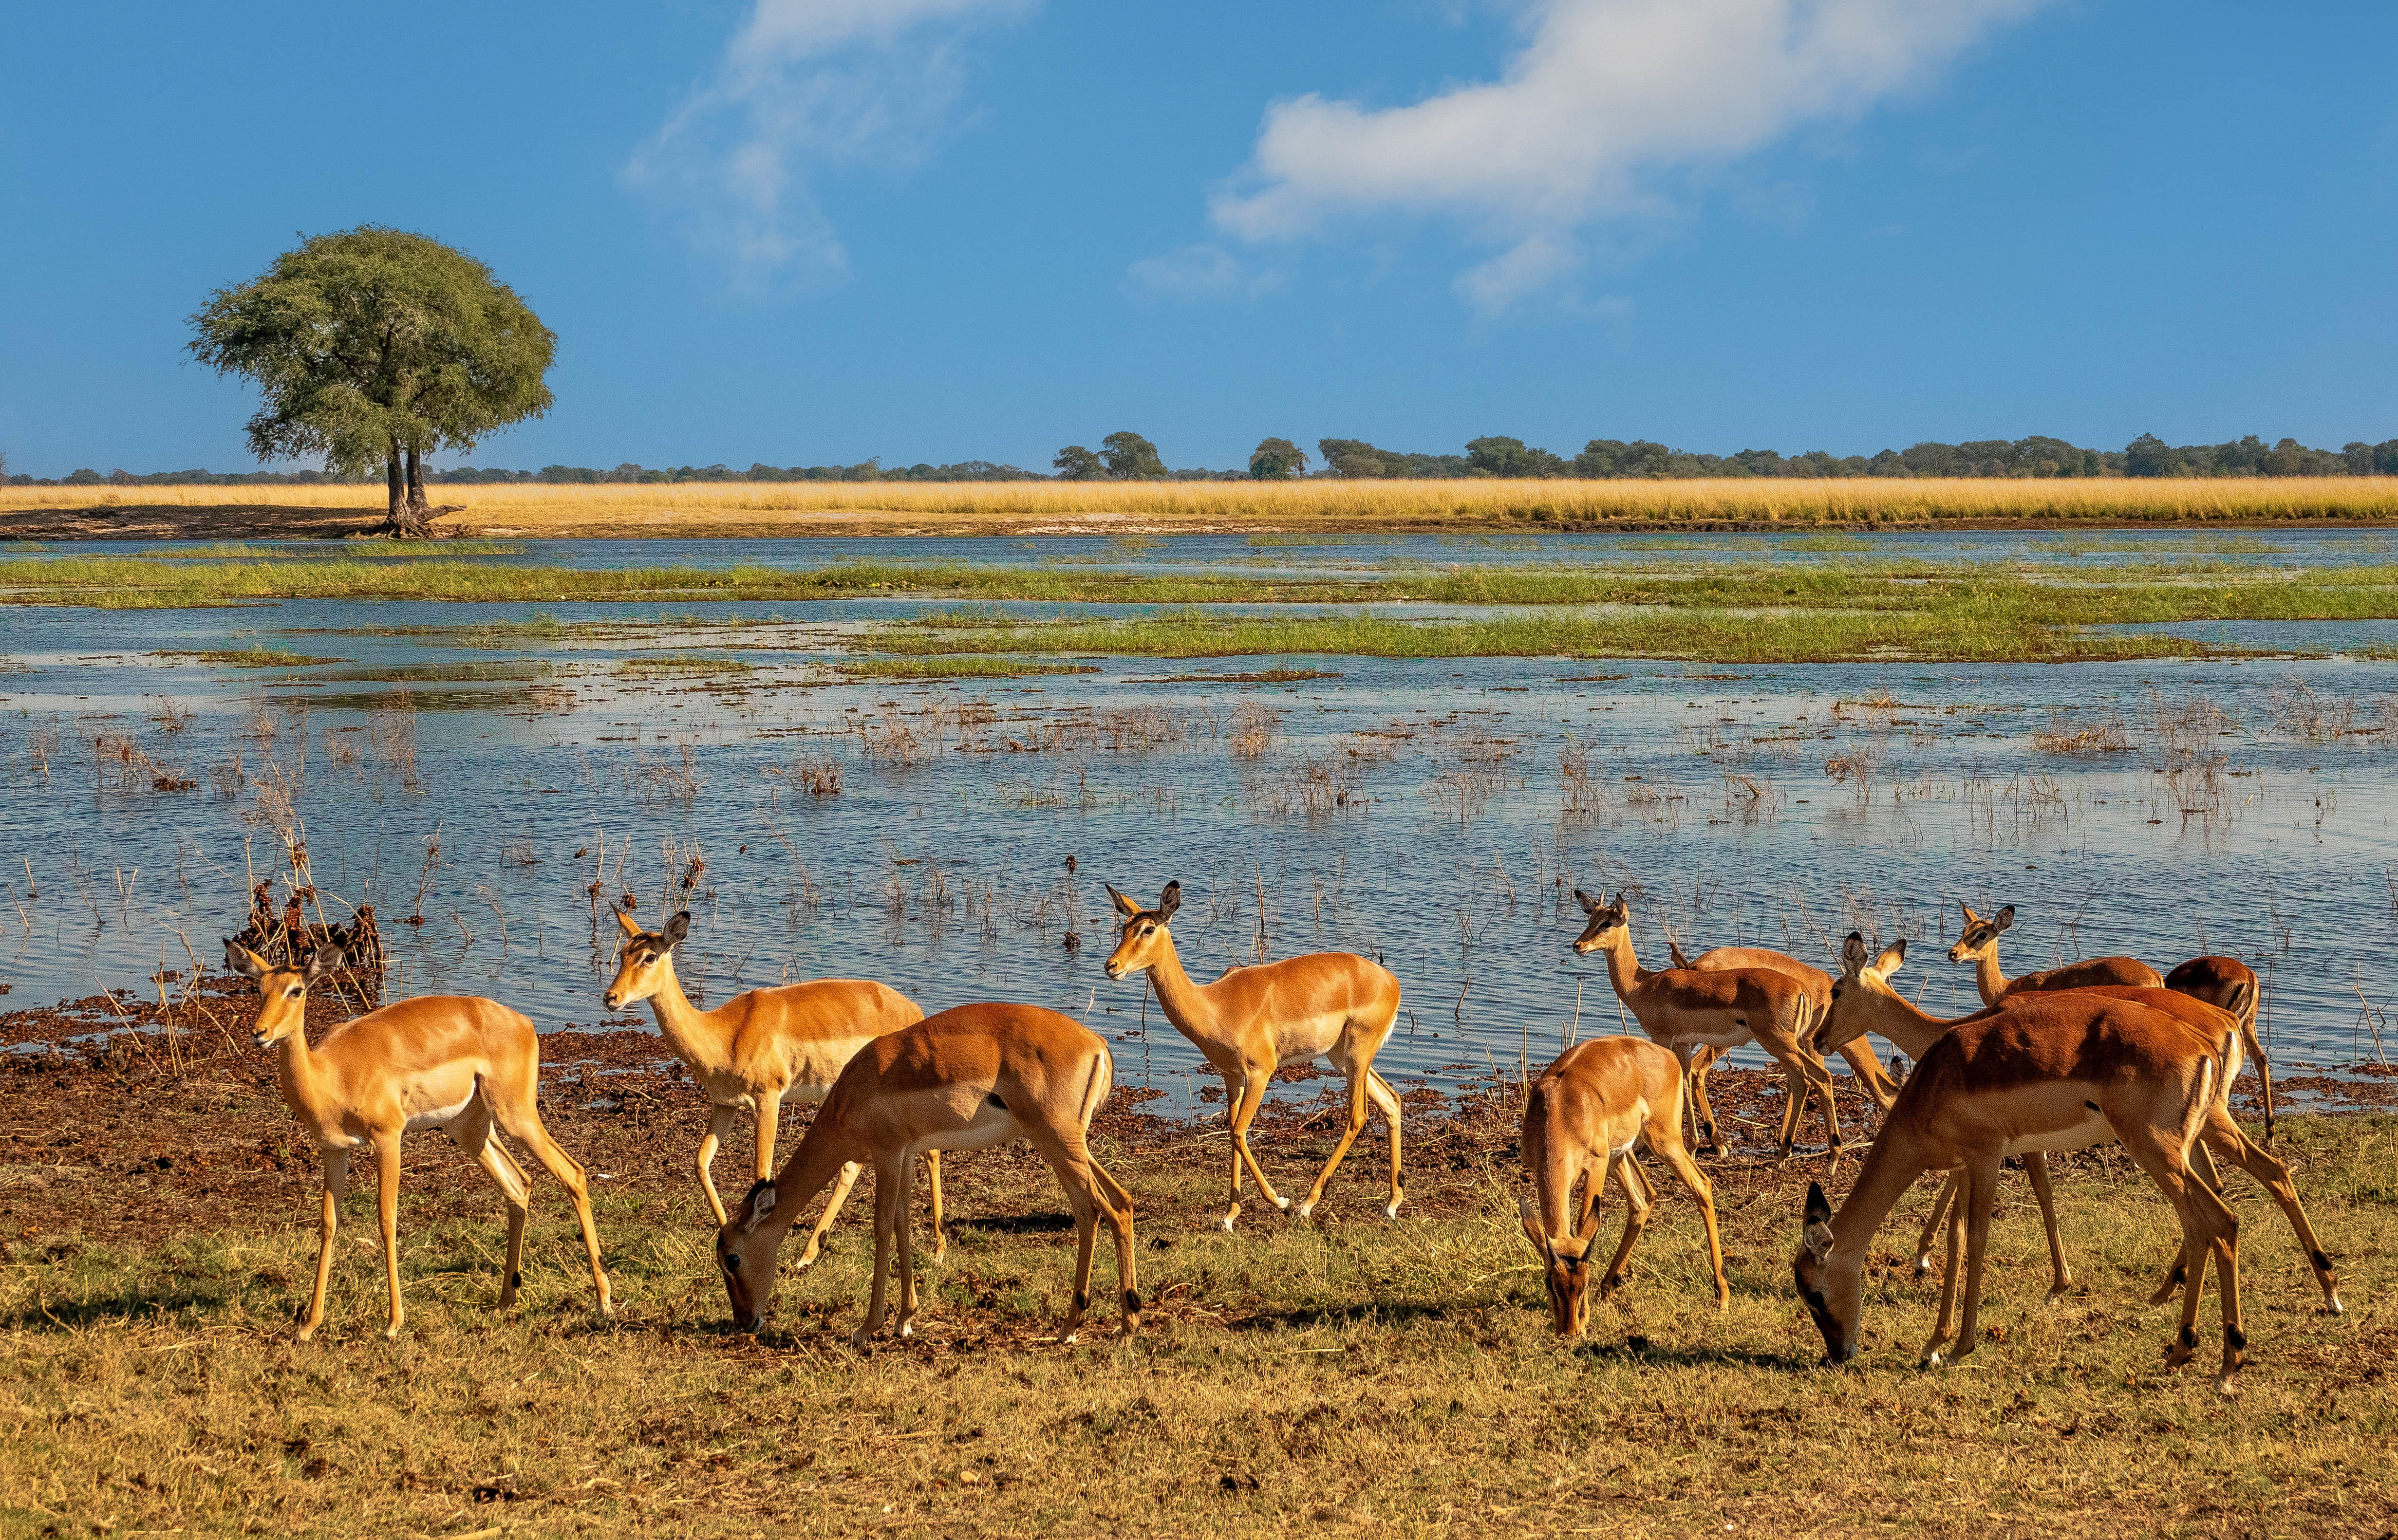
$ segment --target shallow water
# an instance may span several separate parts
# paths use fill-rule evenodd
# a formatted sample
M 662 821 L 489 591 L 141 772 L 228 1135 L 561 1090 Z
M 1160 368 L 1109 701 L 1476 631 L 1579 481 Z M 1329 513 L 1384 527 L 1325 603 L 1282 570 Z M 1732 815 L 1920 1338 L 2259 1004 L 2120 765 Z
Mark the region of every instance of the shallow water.
M 840 603 L 533 606 L 296 602 L 203 612 L 0 609 L 0 975 L 13 1006 L 154 985 L 240 926 L 248 882 L 282 865 L 285 826 L 304 837 L 323 892 L 375 905 L 401 971 L 395 990 L 492 994 L 551 1027 L 599 1024 L 616 932 L 586 891 L 605 850 L 603 901 L 630 890 L 654 927 L 693 854 L 704 856 L 681 972 L 706 1004 L 788 978 L 873 975 L 934 1010 L 977 998 L 1020 998 L 1069 1011 L 1118 1038 L 1119 1081 L 1147 1079 L 1188 1105 L 1196 1057 L 1131 981 L 1108 981 L 1105 879 L 1151 902 L 1168 877 L 1186 892 L 1174 932 L 1194 977 L 1264 955 L 1345 947 L 1381 957 L 1408 993 L 1384 1071 L 1430 1082 L 1545 1064 L 1567 1033 L 1621 1029 L 1603 968 L 1571 955 L 1574 889 L 1629 892 L 1642 959 L 1740 941 L 1826 963 L 1846 931 L 1918 942 L 1899 981 L 1936 1015 L 1974 1008 L 1971 971 L 1946 961 L 1959 901 L 2019 908 L 2001 954 L 2011 972 L 2119 951 L 2157 964 L 2229 950 L 2270 977 L 2266 1024 L 2277 1059 L 2346 1064 L 2377 1052 L 2359 1002 L 2389 1003 L 2386 976 L 2360 964 L 2398 922 L 2385 699 L 2398 698 L 2398 667 L 2350 661 L 1971 666 L 1886 664 L 1722 668 L 1641 662 L 1315 658 L 1084 661 L 1097 673 L 978 682 L 849 681 L 828 663 L 862 623 L 922 611 L 920 600 Z M 580 566 L 808 559 L 1071 559 L 1109 542 L 556 542 L 522 557 Z M 1408 538 L 1323 547 L 1325 559 L 1536 560 L 1512 540 L 1487 548 Z M 178 793 L 102 785 L 94 741 L 113 733 L 196 785 Z M 1139 554 L 1166 570 L 1288 550 L 1207 536 Z M 265 643 L 340 663 L 248 671 L 168 654 Z M 2042 753 L 2035 733 L 2122 723 L 2123 752 Z M 777 774 L 810 755 L 841 766 L 843 793 L 820 803 Z M 544 611 L 578 628 L 552 642 L 459 631 Z M 653 678 L 618 672 L 665 650 L 750 666 Z M 1280 685 L 1192 682 L 1280 665 L 1339 676 Z M 2333 562 L 2366 542 L 2321 534 L 2266 537 Z M 663 616 L 787 622 L 734 632 L 649 625 Z M 924 743 L 906 765 L 874 752 L 897 730 Z M 402 725 L 414 743 L 412 787 L 386 752 Z M 454 679 L 460 664 L 505 664 L 534 678 Z M 1923 536 L 1974 550 L 2043 537 Z M 1645 551 L 1641 560 L 1719 559 L 1704 549 Z M 389 712 L 403 668 L 412 711 Z

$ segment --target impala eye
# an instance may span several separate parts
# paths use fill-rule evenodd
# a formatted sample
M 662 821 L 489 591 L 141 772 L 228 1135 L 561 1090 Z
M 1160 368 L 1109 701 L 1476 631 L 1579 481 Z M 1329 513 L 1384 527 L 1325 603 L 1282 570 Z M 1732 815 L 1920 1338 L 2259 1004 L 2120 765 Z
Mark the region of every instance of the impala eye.
M 290 999 L 297 999 L 303 995 L 303 989 L 300 986 L 292 986 L 286 991 L 286 998 Z

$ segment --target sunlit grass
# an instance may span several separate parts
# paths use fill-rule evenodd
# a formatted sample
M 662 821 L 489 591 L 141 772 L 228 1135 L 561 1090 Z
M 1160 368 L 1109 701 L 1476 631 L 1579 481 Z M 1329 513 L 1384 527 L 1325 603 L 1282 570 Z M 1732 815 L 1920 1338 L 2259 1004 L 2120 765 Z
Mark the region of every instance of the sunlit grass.
M 1899 479 L 1610 481 L 1352 481 L 1152 483 L 787 483 L 442 486 L 440 497 L 467 506 L 459 522 L 532 535 L 593 530 L 665 534 L 776 525 L 785 532 L 908 520 L 941 524 L 1119 516 L 1160 525 L 1455 527 L 1494 523 L 1540 527 L 1729 521 L 1759 525 L 1916 525 L 1967 521 L 2054 520 L 2190 523 L 2398 518 L 2398 477 L 1977 480 Z M 0 488 L 0 512 L 147 507 L 355 507 L 364 514 L 382 508 L 382 488 L 292 487 Z

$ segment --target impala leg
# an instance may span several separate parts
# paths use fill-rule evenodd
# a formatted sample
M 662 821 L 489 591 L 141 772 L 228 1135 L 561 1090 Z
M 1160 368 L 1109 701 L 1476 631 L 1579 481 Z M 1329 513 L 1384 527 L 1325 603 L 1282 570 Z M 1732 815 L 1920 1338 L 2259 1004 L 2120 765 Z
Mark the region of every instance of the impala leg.
M 1967 1268 L 1961 1319 L 1951 1362 L 1960 1359 L 1974 1351 L 1978 1342 L 1978 1309 L 1983 1287 L 1988 1234 L 1992 1221 L 2000 1168 L 1995 1158 L 1972 1165 L 1968 1171 L 1969 1182 L 1962 1196 L 1966 1223 Z
M 1118 1263 L 1121 1298 L 1124 1315 L 1121 1330 L 1126 1336 L 1138 1331 L 1141 1306 L 1138 1293 L 1133 1202 L 1130 1195 L 1086 1149 L 1084 1156 L 1097 1185 L 1110 1225 Z
M 712 1163 L 718 1149 L 734 1121 L 735 1108 L 711 1103 L 708 1128 L 697 1151 L 696 1163 L 698 1177 L 710 1210 L 720 1229 L 728 1222 L 728 1213 L 712 1181 Z
M 1390 1140 L 1390 1198 L 1383 1210 L 1386 1219 L 1395 1219 L 1405 1197 L 1402 1183 L 1402 1140 L 1403 1106 L 1397 1095 L 1380 1076 L 1369 1068 L 1367 1075 L 1367 1094 L 1384 1118 Z
M 1291 1200 L 1277 1194 L 1254 1157 L 1247 1139 L 1247 1133 L 1270 1083 L 1274 1066 L 1270 1062 L 1261 1065 L 1253 1064 L 1246 1067 L 1242 1098 L 1233 1127 L 1233 1136 L 1237 1155 L 1267 1200 L 1279 1210 L 1288 1210 Z M 1229 1230 L 1233 1214 L 1228 1214 L 1225 1224 Z
M 1075 1215 L 1077 1233 L 1077 1254 L 1071 1310 L 1060 1329 L 1061 1340 L 1072 1341 L 1090 1306 L 1089 1289 L 1098 1218 L 1105 1214 L 1116 1251 L 1125 1315 L 1123 1330 L 1127 1335 L 1138 1329 L 1139 1308 L 1131 1196 L 1100 1165 L 1078 1134 L 1070 1138 L 1032 1134 L 1033 1143 L 1052 1167 Z
M 1310 1218 L 1334 1172 L 1343 1159 L 1367 1122 L 1367 1078 L 1371 1073 L 1369 1064 L 1356 1064 L 1351 1068 L 1347 1083 L 1348 1105 L 1346 1125 L 1334 1151 L 1312 1185 L 1307 1197 L 1298 1204 L 1297 1212 L 1301 1218 Z
M 2041 1214 L 2051 1256 L 2053 1279 L 2048 1297 L 2053 1300 L 2068 1292 L 2073 1282 L 2058 1230 L 2048 1172 L 2043 1152 L 2030 1151 L 2022 1157 L 2024 1166 Z
M 1226 1233 L 1231 1233 L 1240 1212 L 1240 1197 L 1244 1173 L 1241 1143 L 1238 1132 L 1231 1135 L 1231 1171 L 1226 1211 L 1219 1223 Z M 1223 1076 L 1226 1093 L 1228 1130 L 1237 1130 L 1240 1107 L 1246 1095 L 1246 1080 L 1228 1074 Z
M 933 1259 L 937 1263 L 945 1259 L 948 1238 L 944 1221 L 941 1152 L 936 1149 L 925 1151 L 924 1158 L 928 1175 L 930 1219 L 933 1239 Z
M 841 1209 L 846 1202 L 862 1170 L 857 1162 L 852 1161 L 843 1165 L 829 1199 L 809 1236 L 803 1251 L 795 1263 L 795 1270 L 806 1268 L 818 1259 L 823 1238 L 833 1224 Z
M 1950 1341 L 1963 1247 L 1963 1226 L 1968 1197 L 1963 1187 L 1965 1173 L 1960 1171 L 1955 1174 L 1951 1184 L 1960 1187 L 1948 1208 L 1948 1233 L 1940 1305 L 1933 1333 L 1919 1355 L 1919 1364 L 1924 1368 L 1935 1367 L 1945 1361 L 1941 1347 Z
M 915 1162 L 903 1152 L 895 1162 L 896 1219 L 894 1244 L 898 1275 L 898 1311 L 894 1332 L 899 1339 L 913 1336 L 912 1321 L 919 1309 L 912 1254 L 912 1193 Z M 879 1197 L 883 1182 L 882 1169 L 878 1167 L 877 1188 Z
M 2343 1310 L 2330 1257 L 2322 1247 L 2298 1198 L 2286 1165 L 2250 1140 L 2219 1105 L 2212 1111 L 2202 1136 L 2204 1142 L 2192 1149 L 2195 1155 L 2211 1145 L 2265 1186 L 2287 1217 L 2324 1295 L 2325 1311 L 2337 1315 Z M 2219 1193 L 2220 1182 L 2211 1184 Z
M 1709 1265 L 1718 1310 L 1728 1307 L 1730 1294 L 1724 1268 L 1717 1212 L 1710 1183 L 1679 1142 L 1679 1113 L 1674 1119 L 1672 1140 L 1660 1139 L 1658 1130 L 1652 1128 L 1650 1137 L 1652 1150 L 1663 1158 L 1695 1197 L 1700 1207 L 1706 1237 Z
M 1896 1089 L 1866 1038 L 1860 1037 L 1842 1045 L 1838 1050 L 1880 1111 L 1887 1112 L 1895 1098 Z
M 320 1231 L 320 1251 L 308 1313 L 295 1334 L 303 1343 L 311 1339 L 323 1321 L 339 1216 L 340 1205 L 347 1187 L 350 1156 L 346 1150 L 328 1151 L 324 1157 Z
M 2185 1285 L 2194 1292 L 2203 1292 L 2205 1255 L 2186 1235 L 2172 1269 L 2148 1300 L 2152 1306 L 2171 1301 Z M 2201 1140 L 2191 1145 L 2185 1159 L 2190 1176 L 2220 1195 L 2223 1185 L 2202 1132 Z M 2193 1267 L 2198 1270 L 2195 1281 L 2191 1277 Z
M 612 1293 L 602 1263 L 586 1173 L 582 1166 L 555 1143 L 540 1119 L 530 1086 L 519 1096 L 504 1093 L 493 1101 L 493 1112 L 503 1132 L 524 1146 L 567 1192 L 575 1212 L 595 1291 L 598 1311 L 603 1319 L 613 1319 Z M 490 1098 L 493 1088 L 486 1081 L 485 1095 Z
M 1611 1170 L 1624 1197 L 1626 1207 L 1625 1225 L 1616 1252 L 1599 1283 L 1600 1298 L 1606 1299 L 1624 1284 L 1624 1266 L 1647 1223 L 1650 1203 L 1646 1182 L 1629 1154 L 1614 1157 L 1590 1185 L 1601 1186 Z
M 2164 1132 L 2143 1124 L 2117 1130 L 2127 1152 L 2162 1189 L 2176 1209 L 2184 1227 L 2184 1253 L 2196 1259 L 2183 1303 L 2179 1331 L 2164 1358 L 2167 1368 L 2179 1367 L 2194 1355 L 2197 1345 L 2195 1323 L 2207 1260 L 2216 1266 L 2225 1346 L 2217 1389 L 2226 1389 L 2241 1363 L 2246 1342 L 2242 1323 L 2237 1267 L 2238 1217 L 2216 1193 L 2192 1174 L 2175 1145 L 2161 1135 Z
M 479 1093 L 464 1113 L 448 1125 L 448 1132 L 462 1149 L 482 1166 L 501 1190 L 507 1208 L 507 1252 L 499 1307 L 503 1312 L 514 1306 L 521 1282 L 522 1237 L 529 1210 L 530 1190 L 523 1172 L 493 1134 L 492 1115 Z
M 1794 1056 L 1784 1061 L 1786 1093 L 1785 1106 L 1778 1141 L 1780 1160 L 1786 1161 L 1793 1153 L 1798 1127 L 1806 1106 L 1808 1093 L 1812 1086 L 1812 1078 L 1807 1075 L 1802 1062 Z
M 1694 1145 L 1703 1153 L 1720 1153 L 1717 1126 L 1706 1093 L 1705 1079 L 1715 1062 L 1721 1056 L 1719 1051 L 1702 1044 L 1695 1049 L 1682 1053 L 1685 1081 L 1688 1088 Z
M 864 1319 L 851 1336 L 853 1349 L 863 1353 L 870 1337 L 881 1328 L 883 1319 L 891 1253 L 896 1233 L 905 1217 L 896 1206 L 898 1183 L 884 1161 L 878 1161 L 875 1175 L 874 1261 L 868 1308 Z
M 2275 1106 L 2269 1064 L 2255 1032 L 2253 1015 L 2243 1019 L 2241 1026 L 2245 1047 L 2258 1077 L 2263 1107 L 2266 1145 L 2270 1146 L 2274 1136 Z
M 1844 1148 L 1839 1123 L 1836 1085 L 1828 1069 L 1819 1058 L 1809 1055 L 1801 1061 L 1814 1081 L 1822 1097 L 1822 1114 L 1826 1141 L 1826 1172 L 1837 1170 Z
M 401 1129 L 375 1130 L 378 1184 L 378 1216 L 389 1301 L 389 1317 L 384 1337 L 395 1340 L 399 1334 L 405 1319 L 397 1253 L 397 1218 L 400 1167 Z
M 1953 1171 L 1947 1173 L 1945 1183 L 1919 1236 L 1913 1276 L 1919 1280 L 1929 1274 L 1936 1238 L 1947 1215 L 1950 1206 L 1957 1198 L 1963 1179 L 1960 1172 Z
M 752 1180 L 764 1181 L 774 1173 L 774 1156 L 778 1137 L 782 1091 L 761 1092 L 755 1099 L 755 1157 Z

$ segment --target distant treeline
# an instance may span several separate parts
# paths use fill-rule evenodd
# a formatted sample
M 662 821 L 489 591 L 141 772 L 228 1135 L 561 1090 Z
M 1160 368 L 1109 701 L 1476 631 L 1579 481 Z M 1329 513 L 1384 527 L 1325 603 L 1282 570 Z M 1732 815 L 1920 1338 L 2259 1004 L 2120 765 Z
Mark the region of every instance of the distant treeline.
M 2309 448 L 2287 436 L 2270 446 L 2257 435 L 2216 445 L 2173 446 L 2145 434 L 2119 451 L 2086 449 L 2047 436 L 1948 444 L 1929 441 L 1869 456 L 1748 449 L 1722 456 L 1675 449 L 1652 441 L 1592 439 L 1571 459 L 1505 435 L 1471 439 L 1461 455 L 1383 449 L 1360 439 L 1318 439 L 1322 466 L 1311 471 L 1306 453 L 1284 439 L 1266 439 L 1246 470 L 1165 469 L 1154 456 L 1111 455 L 1074 449 L 1060 453 L 1058 476 L 988 461 L 886 467 L 877 459 L 839 466 L 707 465 L 653 468 L 628 462 L 608 469 L 559 465 L 531 471 L 466 467 L 424 472 L 428 484 L 648 484 L 748 482 L 981 482 L 1062 479 L 1206 480 L 1296 477 L 1447 479 L 1496 477 L 1610 479 L 1795 477 L 2281 477 L 2398 475 L 2398 437 L 2374 445 L 2355 440 L 2336 450 Z M 199 470 L 141 474 L 79 469 L 64 478 L 5 477 L 15 486 L 374 485 L 379 478 L 340 476 L 314 470 L 220 473 Z M 1131 478 L 1113 475 L 1109 465 L 1115 461 L 1141 467 Z M 1144 449 L 1149 441 L 1126 434 L 1114 436 Z

